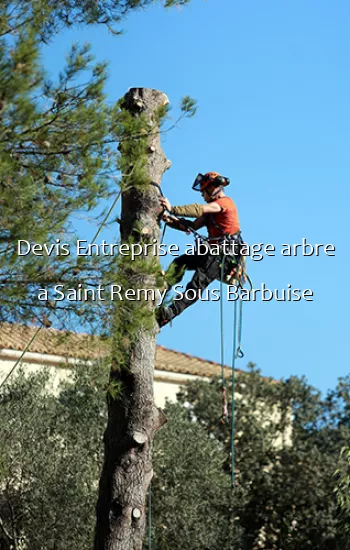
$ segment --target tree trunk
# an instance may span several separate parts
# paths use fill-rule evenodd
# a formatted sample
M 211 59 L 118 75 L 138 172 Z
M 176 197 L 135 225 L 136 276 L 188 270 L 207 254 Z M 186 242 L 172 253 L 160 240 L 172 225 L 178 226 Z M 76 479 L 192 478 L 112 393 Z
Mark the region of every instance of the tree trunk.
M 108 392 L 108 422 L 104 438 L 105 450 L 104 463 L 100 479 L 94 549 L 99 550 L 141 550 L 145 533 L 146 519 L 145 507 L 147 492 L 153 473 L 152 466 L 151 446 L 155 431 L 166 421 L 163 413 L 154 406 L 153 384 L 156 342 L 156 336 L 153 317 L 149 315 L 152 326 L 151 330 L 141 323 L 135 327 L 130 319 L 130 313 L 133 303 L 125 301 L 115 303 L 118 310 L 118 326 L 113 347 L 116 352 L 111 366 L 110 385 L 116 392 Z M 122 242 L 139 242 L 159 240 L 160 234 L 158 219 L 160 210 L 159 191 L 156 186 L 150 185 L 149 181 L 160 184 L 163 173 L 169 168 L 170 162 L 166 159 L 160 144 L 159 123 L 159 108 L 168 104 L 168 96 L 156 90 L 141 88 L 133 88 L 124 96 L 122 107 L 134 121 L 146 120 L 153 128 L 147 138 L 144 168 L 148 181 L 144 186 L 133 181 L 133 162 L 129 163 L 130 156 L 125 160 L 130 175 L 122 194 L 121 235 Z M 153 270 L 146 269 L 154 259 L 154 255 L 141 255 L 141 262 L 128 260 L 124 276 L 129 288 L 156 288 L 156 277 Z M 120 147 L 121 157 L 130 155 L 130 149 L 121 143 Z M 149 313 L 153 311 L 154 303 L 148 301 L 145 306 Z M 142 307 L 137 302 L 136 308 Z

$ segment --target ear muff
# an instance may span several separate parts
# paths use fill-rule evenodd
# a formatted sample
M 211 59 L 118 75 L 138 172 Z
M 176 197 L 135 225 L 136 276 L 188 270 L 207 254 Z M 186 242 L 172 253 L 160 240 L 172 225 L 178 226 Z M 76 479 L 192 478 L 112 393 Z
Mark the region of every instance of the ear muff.
M 222 176 L 218 176 L 214 181 L 213 184 L 217 186 L 227 187 L 230 183 L 230 179 L 226 177 Z

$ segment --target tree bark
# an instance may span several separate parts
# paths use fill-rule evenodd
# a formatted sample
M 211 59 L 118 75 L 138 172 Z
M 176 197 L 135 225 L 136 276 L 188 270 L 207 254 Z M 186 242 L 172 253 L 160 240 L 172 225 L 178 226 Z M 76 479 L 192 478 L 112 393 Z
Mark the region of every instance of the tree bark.
M 105 452 L 104 463 L 100 480 L 94 550 L 141 550 L 147 522 L 145 505 L 148 487 L 153 475 L 151 449 L 152 442 L 155 432 L 166 421 L 164 415 L 154 404 L 153 385 L 156 344 L 156 332 L 141 325 L 131 339 L 128 351 L 127 365 L 118 365 L 119 358 L 115 359 L 111 367 L 110 381 L 117 381 L 121 386 L 121 392 L 117 399 L 108 394 L 108 422 L 104 438 Z M 131 176 L 122 195 L 121 230 L 121 240 L 126 243 L 131 236 L 134 242 L 141 242 L 146 234 L 151 243 L 153 238 L 159 241 L 160 234 L 158 218 L 160 209 L 159 200 L 159 191 L 155 185 L 134 186 Z M 168 97 L 159 91 L 145 88 L 133 88 L 124 96 L 122 106 L 134 117 L 146 116 L 147 120 L 153 125 L 154 129 L 148 137 L 146 171 L 150 181 L 160 184 L 163 173 L 170 167 L 170 162 L 166 159 L 160 143 L 159 124 L 157 115 L 160 107 L 168 103 Z M 155 276 L 131 265 L 128 275 L 129 288 L 156 288 Z M 152 258 L 148 255 L 144 255 L 141 260 L 148 264 Z M 152 310 L 155 304 L 148 302 L 147 307 Z M 124 338 L 128 339 L 128 328 L 125 329 Z M 119 147 L 123 156 L 123 146 Z M 123 326 L 123 313 L 120 322 Z M 126 318 L 124 326 L 128 327 Z

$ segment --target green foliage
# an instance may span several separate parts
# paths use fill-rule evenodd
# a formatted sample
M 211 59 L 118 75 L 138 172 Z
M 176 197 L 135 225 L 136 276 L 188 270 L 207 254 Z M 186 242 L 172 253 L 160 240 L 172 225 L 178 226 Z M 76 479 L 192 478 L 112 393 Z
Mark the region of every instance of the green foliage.
M 117 400 L 121 398 L 122 392 L 122 383 L 119 381 L 115 380 L 111 380 L 107 388 L 107 393 L 111 396 L 113 400 Z
M 94 65 L 88 46 L 81 47 L 73 46 L 65 68 L 56 84 L 45 80 L 45 76 L 38 63 L 38 43 L 32 33 L 21 35 L 15 45 L 5 46 L 0 54 L 0 88 L 2 92 L 3 109 L 0 125 L 0 131 L 3 137 L 0 152 L 0 180 L 3 191 L 1 207 L 3 244 L 22 238 L 29 240 L 39 240 L 49 234 L 59 234 L 71 213 L 77 209 L 92 208 L 100 197 L 106 196 L 107 184 L 105 175 L 111 167 L 111 159 L 106 158 L 106 148 L 104 142 L 106 135 L 105 126 L 108 114 L 104 101 L 103 89 L 106 78 L 105 66 L 101 64 Z M 74 82 L 84 77 L 86 72 L 91 74 L 87 84 L 78 85 Z
M 170 105 L 168 104 L 164 104 L 159 107 L 156 113 L 155 121 L 156 121 L 159 126 L 161 126 L 169 117 Z
M 176 5 L 183 6 L 181 5 L 185 5 L 191 1 L 189 0 L 164 0 L 164 6 L 167 7 L 172 7 Z
M 155 476 L 152 482 L 153 504 L 152 510 L 154 547 L 160 550 L 186 549 L 191 550 L 221 550 L 233 548 L 240 540 L 240 529 L 237 516 L 233 512 L 239 497 L 234 498 L 227 477 L 223 469 L 224 451 L 220 442 L 209 437 L 204 427 L 191 420 L 186 410 L 178 404 L 168 404 L 165 411 L 170 420 L 159 433 L 155 441 L 153 456 L 155 468 Z
M 93 61 L 89 45 L 73 44 L 66 58 L 66 64 L 56 78 L 43 70 L 40 55 L 43 36 L 53 34 L 63 25 L 104 21 L 107 25 L 120 20 L 130 10 L 147 6 L 145 1 L 106 1 L 63 2 L 58 3 L 41 0 L 29 0 L 15 4 L 5 1 L 0 8 L 0 214 L 2 221 L 0 232 L 0 320 L 25 322 L 48 317 L 59 328 L 73 328 L 77 322 L 95 330 L 110 330 L 112 317 L 111 303 L 71 301 L 55 302 L 54 286 L 61 283 L 65 290 L 79 286 L 92 288 L 116 281 L 116 258 L 108 256 L 77 257 L 74 250 L 77 237 L 71 231 L 71 221 L 76 214 L 90 216 L 90 211 L 115 194 L 116 174 L 119 170 L 119 188 L 124 191 L 132 186 L 142 191 L 150 183 L 146 169 L 149 133 L 158 132 L 159 119 L 166 116 L 167 109 L 160 111 L 151 125 L 141 113 L 137 118 L 122 108 L 122 100 L 111 106 L 106 102 L 104 90 L 107 74 L 106 63 Z M 69 250 L 68 256 L 52 254 L 17 256 L 17 242 L 21 239 L 34 243 L 65 244 Z M 48 299 L 40 302 L 37 295 L 42 287 L 48 291 Z M 103 213 L 93 220 L 99 228 Z
M 90 53 L 90 46 L 73 45 L 67 58 L 66 65 L 55 81 L 49 80 L 42 68 L 40 60 L 40 34 L 31 20 L 24 20 L 14 36 L 5 34 L 0 40 L 0 186 L 1 190 L 0 213 L 2 221 L 0 233 L 0 283 L 2 296 L 0 318 L 10 320 L 33 318 L 36 314 L 35 305 L 47 308 L 47 304 L 38 304 L 37 291 L 43 285 L 72 279 L 75 257 L 17 256 L 17 240 L 22 239 L 35 243 L 70 242 L 69 228 L 72 213 L 92 209 L 100 199 L 109 197 L 109 184 L 116 160 L 117 150 L 112 151 L 107 143 L 112 124 L 112 109 L 106 105 L 103 88 L 106 80 L 106 66 L 102 63 L 95 63 Z
M 120 25 L 123 19 L 131 12 L 137 9 L 144 9 L 151 5 L 156 0 L 62 0 L 58 2 L 47 0 L 22 0 L 18 2 L 11 0 L 2 0 L 1 6 L 0 33 L 15 33 L 29 22 L 36 27 L 43 40 L 47 41 L 55 34 L 64 28 L 80 24 L 90 25 L 95 24 L 104 25 L 114 34 L 120 33 Z M 183 6 L 190 0 L 158 0 L 164 7 Z
M 192 98 L 188 96 L 185 96 L 182 100 L 181 107 L 181 111 L 188 117 L 192 117 L 196 114 L 197 108 L 196 101 Z
M 182 280 L 185 271 L 185 267 L 179 267 L 173 262 L 171 262 L 165 273 L 162 277 L 160 281 L 159 288 L 170 289 L 177 283 Z M 165 306 L 171 305 L 173 302 L 173 300 L 169 293 L 167 293 L 163 301 L 162 305 Z
M 130 289 L 137 293 L 138 299 L 126 299 L 119 303 L 117 307 L 111 307 L 111 319 L 110 323 L 112 336 L 112 355 L 113 359 L 112 372 L 113 382 L 120 384 L 125 384 L 124 376 L 128 374 L 131 355 L 138 341 L 140 331 L 154 331 L 154 324 L 153 303 L 141 290 L 145 288 L 149 289 L 156 288 L 155 284 L 159 273 L 158 259 L 149 257 L 146 262 L 144 256 L 136 256 L 132 262 L 129 254 L 118 256 L 116 263 L 117 282 L 124 289 Z M 131 236 L 126 243 L 130 251 L 135 239 Z M 147 243 L 147 238 L 139 237 L 138 242 L 142 245 Z
M 102 365 L 89 368 L 84 364 L 73 372 L 73 383 L 67 384 L 56 396 L 46 392 L 50 384 L 47 373 L 30 377 L 18 376 L 0 397 L 1 418 L 0 437 L 2 442 L 0 454 L 0 516 L 4 529 L 0 529 L 0 548 L 19 547 L 22 540 L 27 550 L 63 550 L 69 548 L 84 550 L 92 545 L 98 474 L 102 463 L 101 439 L 106 420 L 105 395 L 102 389 L 106 384 L 106 370 Z
M 344 526 L 345 531 L 350 534 L 350 447 L 343 447 L 340 454 L 340 462 L 339 467 L 334 474 L 337 482 L 335 489 L 335 491 L 340 509 L 341 520 Z
M 237 374 L 236 389 L 243 398 L 236 398 L 236 486 L 232 493 L 230 479 L 230 426 L 220 424 L 221 398 L 219 381 L 191 383 L 183 390 L 179 404 L 167 404 L 166 411 L 169 421 L 158 433 L 154 445 L 154 477 L 152 483 L 152 518 L 154 547 L 158 550 L 259 550 L 293 549 L 349 550 L 348 526 L 349 450 L 340 451 L 349 440 L 347 409 L 349 387 L 345 379 L 324 398 L 303 380 L 293 379 L 278 383 L 265 380 L 252 365 L 250 372 Z M 24 540 L 27 550 L 49 550 L 71 548 L 83 550 L 91 546 L 98 477 L 102 461 L 102 436 L 106 420 L 107 368 L 101 364 L 92 366 L 82 365 L 72 371 L 72 381 L 55 394 L 45 392 L 48 382 L 45 374 L 29 378 L 18 376 L 0 395 L 0 438 L 2 442 L 0 454 L 0 548 Z M 297 419 L 292 435 L 289 431 L 291 416 Z
M 118 168 L 124 176 L 122 182 L 122 188 L 126 189 L 131 186 L 140 189 L 144 189 L 150 182 L 146 167 L 148 158 L 147 151 L 149 134 L 156 131 L 143 113 L 136 117 L 129 111 L 123 109 L 123 103 L 119 102 L 114 112 L 116 121 L 115 130 L 119 140 L 119 150 L 121 155 L 118 160 Z
M 350 386 L 347 379 L 341 380 L 336 390 L 329 393 L 325 399 L 304 381 L 294 378 L 278 383 L 267 380 L 251 365 L 250 373 L 237 375 L 236 386 L 235 453 L 235 477 L 237 486 L 242 492 L 240 516 L 240 525 L 243 530 L 243 548 L 277 550 L 281 548 L 314 548 L 332 550 L 350 549 L 348 537 L 338 513 L 338 504 L 334 494 L 335 484 L 332 474 L 335 465 L 339 460 L 340 449 L 350 438 L 349 422 L 346 418 L 350 392 Z M 214 381 L 207 386 L 204 382 L 189 385 L 180 397 L 181 403 L 188 403 L 192 417 L 197 419 L 209 434 L 225 446 L 225 469 L 229 475 L 231 462 L 229 425 L 218 425 L 221 404 L 220 383 Z

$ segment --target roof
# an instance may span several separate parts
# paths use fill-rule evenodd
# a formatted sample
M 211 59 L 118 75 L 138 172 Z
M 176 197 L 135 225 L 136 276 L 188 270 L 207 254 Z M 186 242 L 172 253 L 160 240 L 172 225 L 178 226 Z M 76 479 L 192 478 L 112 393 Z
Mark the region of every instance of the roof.
M 156 364 L 155 368 L 161 370 L 165 371 L 206 377 L 221 376 L 222 370 L 221 364 L 174 350 L 169 349 L 162 346 L 158 345 L 156 351 Z M 227 365 L 224 368 L 225 374 L 225 378 L 230 377 L 232 373 L 231 367 Z
M 68 358 L 87 360 L 103 358 L 109 351 L 109 342 L 97 336 L 93 336 L 86 333 L 81 333 L 57 330 L 52 328 L 41 328 L 37 335 L 28 348 L 28 352 L 43 354 L 56 355 Z M 158 345 L 156 349 L 156 361 L 155 368 L 162 371 L 208 377 L 221 376 L 221 364 L 177 351 L 172 350 Z M 19 324 L 0 323 L 0 349 L 23 351 L 31 341 L 38 329 L 35 325 L 27 326 Z M 225 377 L 231 376 L 231 370 L 230 366 L 225 366 Z

